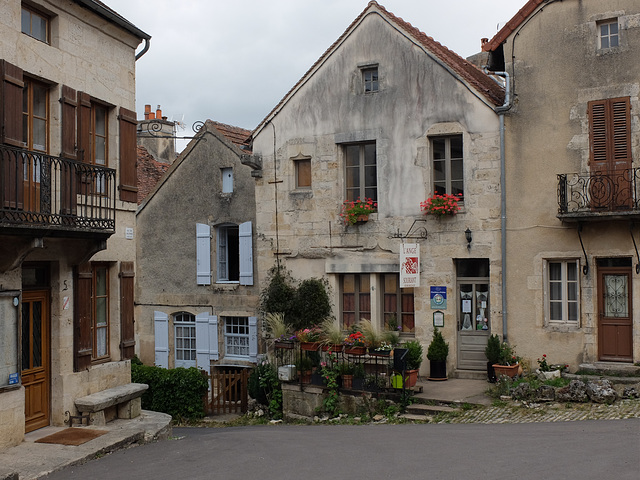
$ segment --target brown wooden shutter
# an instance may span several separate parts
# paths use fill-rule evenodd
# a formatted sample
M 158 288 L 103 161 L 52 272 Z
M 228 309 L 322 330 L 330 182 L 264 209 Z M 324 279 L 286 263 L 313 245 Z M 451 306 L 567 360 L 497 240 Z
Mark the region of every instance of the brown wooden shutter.
M 74 371 L 81 371 L 86 369 L 91 365 L 92 351 L 92 307 L 91 302 L 92 278 L 92 270 L 90 262 L 77 266 L 75 270 L 74 289 Z
M 121 262 L 120 269 L 120 284 L 121 338 L 120 346 L 122 359 L 132 359 L 135 353 L 135 330 L 134 307 L 134 281 L 135 275 L 133 262 Z
M 77 159 L 86 163 L 91 163 L 91 139 L 90 135 L 91 131 L 91 106 L 90 95 L 83 92 L 78 92 L 77 97 Z
M 119 165 L 120 187 L 120 201 L 137 202 L 137 177 L 136 166 L 137 152 L 136 143 L 137 123 L 136 112 L 121 107 L 119 111 L 120 145 L 120 160 Z
M 1 78 L 0 91 L 0 142 L 9 145 L 24 148 L 23 137 L 22 105 L 23 99 L 23 70 L 3 60 L 0 60 L 0 74 Z M 3 208 L 18 209 L 23 209 L 23 173 L 22 159 L 11 151 L 4 151 L 0 157 L 0 204 Z
M 24 147 L 23 136 L 22 108 L 24 83 L 23 80 L 23 71 L 18 67 L 11 64 L 4 60 L 0 60 L 0 73 L 2 77 L 2 83 L 0 95 L 0 141 L 6 144 L 19 147 Z
M 60 100 L 62 112 L 62 145 L 61 156 L 69 159 L 76 160 L 77 158 L 76 131 L 76 126 L 77 94 L 75 90 L 67 86 L 62 85 L 62 95 Z
M 608 99 L 589 102 L 588 109 L 590 128 L 590 159 L 592 172 L 600 172 L 606 174 L 616 170 L 623 170 L 631 167 L 630 115 L 630 100 L 628 96 L 623 98 Z

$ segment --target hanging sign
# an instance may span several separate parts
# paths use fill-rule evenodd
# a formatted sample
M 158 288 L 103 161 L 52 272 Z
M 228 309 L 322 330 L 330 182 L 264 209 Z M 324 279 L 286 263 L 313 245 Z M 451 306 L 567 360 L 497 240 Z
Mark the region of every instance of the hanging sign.
M 403 243 L 401 246 L 400 255 L 400 288 L 411 288 L 420 286 L 420 274 L 419 267 L 420 263 L 419 252 L 419 245 Z
M 430 293 L 431 309 L 447 309 L 447 295 L 446 286 L 430 286 Z

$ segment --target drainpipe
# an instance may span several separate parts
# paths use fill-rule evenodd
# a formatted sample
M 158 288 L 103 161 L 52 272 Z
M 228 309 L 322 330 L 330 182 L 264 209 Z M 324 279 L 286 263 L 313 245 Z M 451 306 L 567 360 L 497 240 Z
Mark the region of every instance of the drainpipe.
M 508 72 L 504 71 L 491 72 L 485 67 L 484 71 L 489 75 L 496 75 L 505 78 L 505 97 L 503 105 L 494 109 L 499 116 L 500 148 L 500 173 L 501 195 L 501 253 L 502 275 L 502 283 L 501 287 L 502 303 L 503 337 L 503 341 L 507 341 L 508 336 L 507 321 L 507 279 L 506 274 L 507 270 L 506 237 L 506 179 L 505 156 L 505 132 L 504 115 L 511 107 L 511 91 L 510 87 L 511 80 Z

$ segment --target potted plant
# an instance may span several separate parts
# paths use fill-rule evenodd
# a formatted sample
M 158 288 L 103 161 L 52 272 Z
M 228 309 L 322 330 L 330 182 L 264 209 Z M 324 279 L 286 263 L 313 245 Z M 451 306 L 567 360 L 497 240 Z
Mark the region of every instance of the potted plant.
M 340 215 L 345 225 L 354 225 L 357 223 L 363 223 L 368 221 L 369 214 L 377 212 L 377 203 L 368 197 L 363 200 L 359 198 L 355 201 L 348 201 L 343 203 Z
M 356 330 L 351 333 L 347 335 L 343 342 L 345 346 L 345 353 L 352 355 L 363 355 L 366 351 L 366 344 L 364 336 L 360 331 Z
M 342 388 L 349 389 L 353 389 L 353 383 L 354 365 L 349 362 L 343 362 L 339 364 L 338 368 L 341 380 L 342 380 Z
M 449 194 L 434 194 L 425 201 L 420 204 L 421 209 L 425 215 L 433 215 L 439 218 L 446 216 L 452 216 L 456 215 L 460 208 L 459 203 L 462 194 L 453 195 Z
M 359 326 L 361 331 L 365 339 L 365 343 L 368 348 L 370 354 L 375 354 L 375 353 L 383 343 L 383 335 L 369 319 L 361 319 Z M 390 350 L 387 346 L 385 341 L 385 350 Z
M 423 349 L 421 344 L 416 340 L 412 340 L 405 343 L 404 347 L 407 351 L 405 356 L 406 362 L 406 369 L 404 387 L 413 387 L 417 382 L 419 370 L 423 359 Z
M 358 390 L 363 390 L 365 381 L 365 368 L 364 363 L 354 363 L 353 366 L 353 381 L 352 385 L 353 389 Z
M 301 383 L 310 383 L 313 366 L 313 361 L 306 355 L 302 355 L 297 359 L 296 364 L 298 375 L 300 379 Z
M 500 359 L 500 354 L 501 344 L 499 336 L 497 334 L 493 334 L 488 338 L 486 347 L 485 348 L 485 355 L 487 359 L 487 378 L 490 383 L 495 383 L 496 379 L 495 368 L 494 370 L 493 365 L 498 363 Z
M 500 354 L 498 362 L 493 365 L 496 375 L 496 376 L 503 375 L 513 378 L 518 375 L 519 364 L 518 358 L 515 352 L 515 346 L 511 346 L 506 342 L 502 342 L 500 346 Z
M 322 333 L 320 328 L 316 326 L 302 329 L 296 332 L 296 337 L 301 345 L 301 350 L 314 351 L 318 350 L 320 346 L 321 336 Z
M 289 328 L 284 319 L 284 313 L 281 312 L 275 313 L 270 312 L 265 315 L 265 323 L 271 339 L 273 340 L 275 348 L 293 349 L 293 338 L 289 333 Z
M 449 346 L 445 341 L 440 330 L 434 328 L 432 340 L 427 351 L 427 357 L 430 361 L 430 374 L 427 380 L 447 380 L 446 367 L 446 362 L 449 350 Z
M 329 318 L 321 324 L 322 336 L 322 347 L 323 351 L 337 352 L 341 352 L 343 348 L 343 343 L 344 335 L 341 329 L 333 319 Z

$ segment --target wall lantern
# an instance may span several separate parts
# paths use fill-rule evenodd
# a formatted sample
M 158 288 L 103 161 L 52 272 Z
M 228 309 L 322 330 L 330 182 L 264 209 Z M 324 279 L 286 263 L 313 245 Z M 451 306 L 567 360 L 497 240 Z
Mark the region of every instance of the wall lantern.
M 467 248 L 470 252 L 471 247 L 472 237 L 472 233 L 470 229 L 468 227 L 465 231 L 465 237 L 467 241 Z

